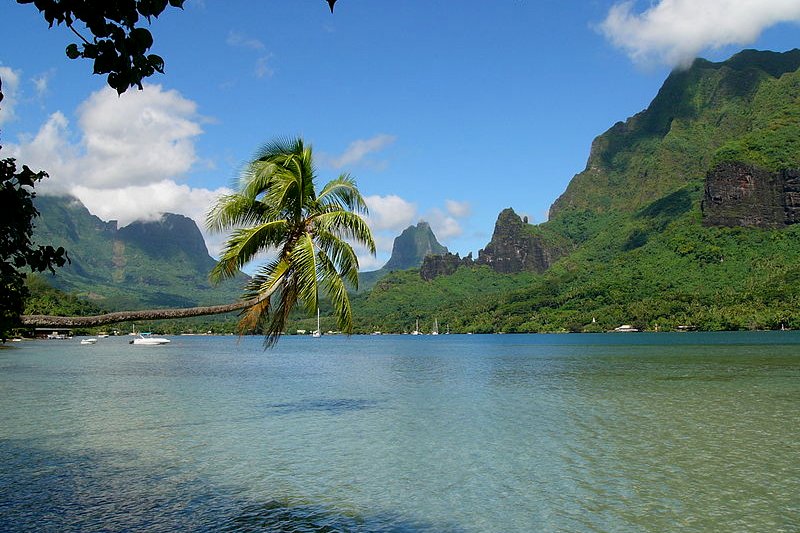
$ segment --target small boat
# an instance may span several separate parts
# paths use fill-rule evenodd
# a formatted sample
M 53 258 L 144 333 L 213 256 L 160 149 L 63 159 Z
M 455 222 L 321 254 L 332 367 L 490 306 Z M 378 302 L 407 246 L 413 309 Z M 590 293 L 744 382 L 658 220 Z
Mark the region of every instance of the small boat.
M 97 343 L 98 339 L 96 338 L 85 338 L 87 339 L 82 339 L 79 344 L 86 345 L 93 345 Z
M 168 339 L 160 337 L 154 337 L 148 332 L 142 332 L 137 335 L 133 340 L 129 341 L 129 344 L 140 345 L 163 345 L 172 342 Z
M 317 312 L 317 328 L 312 334 L 312 338 L 317 338 L 321 337 L 320 318 L 320 311 L 318 307 Z
M 618 327 L 613 330 L 615 332 L 639 332 L 639 329 L 638 329 L 631 325 L 626 324 Z
M 131 334 L 135 336 L 134 340 L 129 341 L 129 344 L 140 345 L 162 345 L 167 344 L 171 342 L 170 340 L 162 337 L 153 337 L 151 333 L 147 332 L 141 332 L 137 334 L 135 331 L 135 325 Z

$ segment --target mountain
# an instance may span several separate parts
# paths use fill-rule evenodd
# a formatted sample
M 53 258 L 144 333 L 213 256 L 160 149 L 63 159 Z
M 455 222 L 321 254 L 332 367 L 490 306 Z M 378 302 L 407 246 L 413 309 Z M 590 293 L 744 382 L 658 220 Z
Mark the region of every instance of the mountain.
M 416 226 L 412 225 L 407 228 L 394 240 L 392 253 L 390 259 L 382 268 L 387 271 L 402 270 L 419 267 L 427 255 L 434 254 L 442 254 L 448 252 L 447 248 L 438 242 L 429 224 L 421 220 Z
M 447 248 L 439 243 L 428 223 L 421 220 L 417 225 L 412 225 L 406 228 L 399 236 L 394 239 L 392 253 L 389 260 L 380 270 L 359 273 L 359 290 L 363 291 L 372 288 L 378 280 L 390 272 L 395 271 L 416 268 L 421 266 L 426 256 L 449 253 Z
M 194 221 L 181 215 L 166 213 L 158 221 L 136 222 L 118 229 L 116 221 L 106 222 L 91 214 L 79 200 L 67 197 L 37 196 L 35 203 L 41 214 L 35 221 L 34 238 L 36 242 L 65 246 L 72 263 L 58 270 L 55 276 L 45 276 L 52 285 L 62 290 L 81 294 L 110 310 L 133 309 L 152 307 L 188 307 L 232 302 L 240 297 L 243 280 L 233 280 L 215 287 L 208 280 L 208 274 L 217 262 L 209 255 L 202 236 Z
M 719 64 L 697 59 L 689 69 L 672 72 L 647 109 L 615 125 L 594 140 L 585 170 L 576 175 L 552 207 L 548 222 L 532 227 L 507 209 L 499 215 L 493 238 L 477 259 L 444 256 L 427 261 L 441 265 L 425 278 L 408 273 L 387 275 L 355 306 L 357 314 L 365 317 L 364 329 L 401 330 L 408 322 L 408 313 L 450 324 L 452 332 L 603 331 L 628 323 L 649 331 L 692 327 L 707 330 L 800 328 L 800 210 L 800 50 L 782 53 L 746 50 Z M 413 301 L 413 310 L 403 306 L 404 301 Z

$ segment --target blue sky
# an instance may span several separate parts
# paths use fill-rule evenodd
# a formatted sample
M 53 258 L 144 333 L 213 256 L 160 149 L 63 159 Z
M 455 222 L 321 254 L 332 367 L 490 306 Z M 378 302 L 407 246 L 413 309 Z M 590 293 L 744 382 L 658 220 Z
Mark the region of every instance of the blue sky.
M 238 170 L 261 144 L 275 137 L 301 135 L 314 146 L 321 184 L 343 172 L 352 173 L 368 200 L 379 249 L 378 258 L 362 257 L 362 269 L 379 268 L 388 258 L 393 238 L 409 225 L 427 219 L 443 244 L 465 256 L 488 243 L 498 213 L 507 206 L 539 223 L 573 176 L 584 168 L 592 138 L 647 106 L 670 71 L 698 55 L 720 61 L 744 47 L 784 51 L 799 46 L 800 1 L 794 0 L 664 0 L 647 2 L 520 0 L 339 0 L 332 16 L 323 0 L 187 0 L 184 11 L 170 9 L 150 26 L 156 42 L 152 50 L 166 59 L 166 74 L 150 78 L 144 91 L 130 91 L 119 99 L 92 70 L 89 61 L 66 59 L 63 49 L 75 39 L 66 27 L 49 28 L 33 6 L 6 1 L 0 9 L 0 72 L 6 97 L 0 116 L 1 153 L 51 173 L 41 192 L 74 194 L 102 219 L 153 219 L 166 210 L 201 220 L 216 196 L 231 186 Z M 218 249 L 221 236 L 207 236 L 210 250 Z

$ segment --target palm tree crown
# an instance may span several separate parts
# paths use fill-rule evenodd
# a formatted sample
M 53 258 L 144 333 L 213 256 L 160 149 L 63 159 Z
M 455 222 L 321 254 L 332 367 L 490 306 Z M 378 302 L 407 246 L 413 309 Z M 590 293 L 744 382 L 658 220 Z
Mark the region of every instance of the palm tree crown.
M 273 140 L 258 151 L 254 160 L 247 165 L 239 179 L 237 192 L 221 197 L 208 214 L 207 225 L 212 232 L 232 231 L 217 265 L 211 273 L 212 280 L 217 281 L 235 276 L 240 268 L 264 252 L 275 254 L 275 258 L 262 265 L 248 284 L 246 299 L 256 299 L 257 303 L 244 311 L 240 323 L 241 331 L 252 330 L 259 326 L 264 326 L 267 345 L 273 345 L 285 328 L 289 313 L 296 305 L 302 305 L 310 315 L 318 311 L 320 291 L 331 300 L 340 330 L 349 333 L 353 330 L 353 319 L 346 284 L 358 287 L 358 259 L 349 241 L 363 245 L 374 255 L 375 245 L 370 229 L 360 214 L 367 214 L 367 208 L 353 178 L 345 173 L 326 184 L 318 194 L 315 187 L 315 173 L 311 147 L 297 138 Z

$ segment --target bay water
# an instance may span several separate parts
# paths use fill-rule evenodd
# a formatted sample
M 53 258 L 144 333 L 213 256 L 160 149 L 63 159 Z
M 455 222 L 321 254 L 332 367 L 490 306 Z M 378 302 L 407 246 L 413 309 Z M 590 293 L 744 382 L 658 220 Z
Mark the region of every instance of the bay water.
M 126 338 L 104 338 L 94 345 L 81 345 L 78 340 L 21 342 L 0 351 L 0 531 L 254 531 L 291 532 L 786 531 L 800 531 L 800 332 L 650 334 L 369 336 L 284 337 L 274 349 L 264 350 L 260 337 L 173 337 L 169 346 L 131 346 Z

